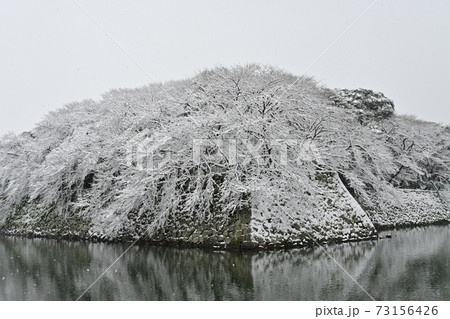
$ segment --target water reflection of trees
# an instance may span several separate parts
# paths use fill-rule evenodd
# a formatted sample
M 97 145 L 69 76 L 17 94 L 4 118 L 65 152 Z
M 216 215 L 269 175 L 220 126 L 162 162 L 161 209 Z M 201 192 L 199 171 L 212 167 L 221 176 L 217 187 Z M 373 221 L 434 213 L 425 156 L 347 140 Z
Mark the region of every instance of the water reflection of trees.
M 251 275 L 251 256 L 245 254 L 204 251 L 196 249 L 181 249 L 141 246 L 135 246 L 122 258 L 114 266 L 84 297 L 84 299 L 103 300 L 228 300 L 253 299 L 253 283 Z M 127 246 L 114 244 L 98 244 L 79 242 L 61 242 L 50 240 L 13 238 L 3 237 L 0 241 L 0 278 L 6 277 L 0 284 L 0 300 L 74 300 L 111 264 L 117 259 Z
M 339 267 L 322 249 L 303 249 L 246 253 L 205 251 L 196 249 L 182 249 L 142 246 L 135 246 L 121 258 L 83 298 L 87 300 L 292 300 L 361 300 L 369 298 Z M 450 281 L 448 244 L 450 237 L 450 227 L 432 227 L 394 232 L 392 239 L 375 242 L 361 242 L 327 247 L 327 251 L 376 299 L 389 300 L 423 299 L 448 300 L 450 296 L 448 285 Z M 128 246 L 117 244 L 102 244 L 5 237 L 0 237 L 0 300 L 74 300 L 111 264 L 117 259 Z
M 427 227 L 392 232 L 394 238 L 387 240 L 355 243 L 326 247 L 329 254 L 345 268 L 347 272 L 377 300 L 450 300 L 450 292 L 448 288 L 450 281 L 450 253 L 447 246 L 450 241 L 450 227 Z M 269 254 L 261 253 L 255 256 L 252 263 L 256 299 L 263 300 L 271 299 L 292 300 L 371 300 L 368 296 L 322 250 L 318 249 L 273 252 Z

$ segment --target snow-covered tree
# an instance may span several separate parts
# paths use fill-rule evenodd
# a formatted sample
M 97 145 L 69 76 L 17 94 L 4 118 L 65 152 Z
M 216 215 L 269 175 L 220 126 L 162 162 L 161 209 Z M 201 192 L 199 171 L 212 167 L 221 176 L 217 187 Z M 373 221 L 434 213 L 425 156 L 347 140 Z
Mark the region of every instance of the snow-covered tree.
M 251 209 L 256 198 L 265 198 L 280 210 L 294 209 L 308 211 L 315 191 L 314 177 L 318 170 L 337 171 L 347 186 L 365 208 L 379 209 L 398 204 L 397 187 L 437 189 L 448 195 L 449 181 L 449 130 L 441 126 L 394 115 L 393 103 L 381 94 L 366 90 L 331 90 L 321 87 L 311 78 L 294 76 L 271 67 L 248 64 L 248 66 L 207 70 L 190 79 L 132 89 L 109 91 L 100 102 L 86 101 L 71 104 L 49 115 L 30 132 L 19 135 L 7 135 L 0 140 L 0 221 L 5 224 L 16 221 L 36 228 L 36 221 L 53 219 L 71 225 L 81 220 L 85 231 L 111 238 L 125 235 L 133 237 L 163 229 L 168 221 L 179 216 L 188 216 L 200 220 L 207 220 L 219 216 L 231 216 L 237 212 Z M 293 200 L 301 206 L 286 205 Z

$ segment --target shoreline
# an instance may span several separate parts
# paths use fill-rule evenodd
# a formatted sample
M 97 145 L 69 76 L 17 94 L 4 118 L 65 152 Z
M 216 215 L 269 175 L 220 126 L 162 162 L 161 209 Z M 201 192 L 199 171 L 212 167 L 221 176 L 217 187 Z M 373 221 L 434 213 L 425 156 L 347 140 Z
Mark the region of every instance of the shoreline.
M 392 230 L 408 229 L 413 228 L 419 227 L 434 226 L 445 226 L 450 225 L 450 220 L 443 219 L 436 221 L 419 223 L 409 224 L 389 225 L 382 225 L 374 223 L 374 225 L 378 233 L 380 232 Z
M 78 242 L 100 243 L 111 244 L 132 244 L 163 247 L 171 247 L 183 249 L 190 249 L 194 248 L 206 250 L 229 251 L 245 252 L 252 251 L 264 251 L 285 250 L 301 248 L 311 248 L 323 246 L 336 245 L 353 242 L 373 241 L 383 239 L 379 234 L 387 231 L 407 229 L 421 228 L 429 226 L 446 226 L 450 225 L 450 220 L 441 220 L 428 223 L 423 223 L 407 225 L 403 224 L 399 225 L 379 225 L 375 224 L 376 232 L 373 236 L 362 238 L 343 240 L 334 239 L 327 241 L 318 241 L 310 240 L 306 243 L 287 242 L 283 244 L 269 244 L 263 245 L 256 243 L 233 243 L 222 245 L 215 243 L 210 243 L 206 242 L 200 243 L 195 243 L 180 241 L 158 241 L 146 239 L 126 238 L 126 237 L 111 239 L 107 239 L 94 236 L 84 236 L 73 234 L 57 235 L 51 234 L 15 233 L 10 231 L 0 230 L 0 236 L 33 239 L 46 239 L 59 241 Z

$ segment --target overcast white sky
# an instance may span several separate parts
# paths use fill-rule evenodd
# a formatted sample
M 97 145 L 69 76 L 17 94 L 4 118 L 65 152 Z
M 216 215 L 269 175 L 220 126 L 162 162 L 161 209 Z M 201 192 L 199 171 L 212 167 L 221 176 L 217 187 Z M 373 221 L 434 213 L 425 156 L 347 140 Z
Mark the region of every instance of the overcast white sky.
M 253 62 L 277 66 L 300 76 L 307 68 L 373 1 L 352 0 L 232 1 L 154 1 L 78 0 L 159 82 L 189 77 L 206 67 L 223 66 Z M 132 88 L 153 82 L 72 0 L 0 0 L 0 133 L 28 130 L 48 112 L 68 103 L 89 98 L 98 99 L 102 93 L 114 88 Z M 363 87 L 380 91 L 394 100 L 398 112 L 412 114 L 420 118 L 450 124 L 450 0 L 379 0 L 336 45 L 327 52 L 307 73 L 328 86 L 351 88 Z

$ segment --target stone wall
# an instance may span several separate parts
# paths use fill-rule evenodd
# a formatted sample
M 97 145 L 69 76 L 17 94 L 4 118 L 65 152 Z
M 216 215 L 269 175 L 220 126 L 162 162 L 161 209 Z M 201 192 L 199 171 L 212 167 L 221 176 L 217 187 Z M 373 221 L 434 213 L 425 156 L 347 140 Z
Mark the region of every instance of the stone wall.
M 414 190 L 398 190 L 404 204 L 400 207 L 393 207 L 387 211 L 372 212 L 370 218 L 349 192 L 335 172 L 321 172 L 316 174 L 314 181 L 317 193 L 311 194 L 311 202 L 306 206 L 297 199 L 286 200 L 284 207 L 276 207 L 273 200 L 257 193 L 252 194 L 252 207 L 238 211 L 232 216 L 226 216 L 218 212 L 206 218 L 198 218 L 198 216 L 172 216 L 160 229 L 151 236 L 144 236 L 140 240 L 168 245 L 204 246 L 218 248 L 259 249 L 308 246 L 320 243 L 348 242 L 372 238 L 382 229 L 449 222 L 450 218 L 449 209 L 440 198 L 438 192 Z M 10 221 L 0 230 L 2 234 L 39 237 L 110 240 L 115 241 L 134 240 L 140 237 L 154 218 L 147 216 L 145 220 L 139 219 L 134 222 L 137 227 L 132 233 L 128 230 L 114 238 L 107 238 L 90 232 L 88 222 L 80 219 L 68 219 L 54 218 L 50 215 L 46 218 L 30 218 L 26 215 L 15 214 L 15 219 Z
M 303 211 L 294 209 L 300 206 L 300 202 L 291 201 L 286 204 L 293 207 L 287 210 L 294 213 L 287 214 L 283 211 L 273 207 L 272 202 L 262 199 L 258 199 L 253 210 L 251 223 L 252 231 L 252 238 L 261 247 L 272 246 L 277 247 L 302 246 L 320 243 L 342 242 L 372 238 L 376 233 L 374 226 L 368 216 L 344 186 L 335 172 L 319 172 L 315 179 L 317 191 L 313 196 L 309 210 Z
M 229 217 L 218 215 L 205 220 L 193 217 L 189 218 L 176 216 L 170 219 L 168 223 L 162 227 L 160 231 L 147 240 L 158 242 L 168 243 L 219 247 L 223 248 L 227 247 L 242 248 L 245 246 L 252 247 L 250 223 L 251 219 L 251 213 L 248 209 L 236 212 L 233 216 Z
M 401 204 L 399 207 L 391 207 L 389 210 L 373 212 L 371 217 L 377 229 L 384 229 L 425 225 L 440 223 L 448 223 L 450 220 L 450 212 L 448 207 L 440 197 L 438 192 L 434 191 L 420 190 L 408 190 L 404 189 L 398 191 L 400 197 L 399 200 Z
M 183 244 L 220 247 L 221 248 L 277 248 L 312 245 L 318 242 L 323 243 L 342 242 L 372 238 L 376 233 L 374 226 L 364 211 L 350 194 L 340 180 L 337 174 L 333 172 L 321 172 L 316 175 L 316 187 L 318 191 L 311 200 L 312 205 L 308 211 L 303 211 L 295 207 L 305 206 L 295 200 L 286 202 L 287 209 L 281 209 L 273 206 L 273 201 L 257 193 L 252 194 L 253 202 L 252 209 L 240 211 L 230 218 L 217 216 L 201 223 L 195 218 L 174 218 L 159 232 L 150 238 L 151 241 L 178 244 Z M 293 214 L 285 211 L 296 212 Z
M 228 218 L 217 216 L 208 221 L 200 223 L 194 218 L 189 219 L 183 218 L 176 219 L 166 226 L 164 231 L 157 234 L 150 240 L 160 242 L 229 248 L 280 248 L 313 245 L 319 243 L 330 243 L 354 241 L 373 238 L 377 234 L 377 230 L 391 228 L 449 222 L 450 217 L 448 208 L 440 198 L 438 193 L 433 191 L 411 190 L 398 190 L 404 204 L 400 207 L 392 207 L 389 211 L 372 213 L 370 218 L 349 192 L 335 172 L 319 172 L 315 177 L 317 192 L 312 195 L 310 210 L 294 209 L 298 207 L 305 207 L 297 200 L 286 201 L 285 207 L 275 207 L 272 200 L 257 193 L 252 194 L 253 202 L 251 209 L 238 212 L 233 216 Z

